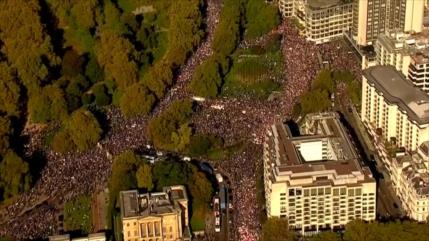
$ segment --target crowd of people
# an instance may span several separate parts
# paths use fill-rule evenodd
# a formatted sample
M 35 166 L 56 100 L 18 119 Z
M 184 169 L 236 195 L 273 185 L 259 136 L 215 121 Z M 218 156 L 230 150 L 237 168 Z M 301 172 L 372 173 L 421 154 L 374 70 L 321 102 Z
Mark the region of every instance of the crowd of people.
M 220 11 L 222 7 L 222 3 L 221 0 L 209 0 L 207 2 L 205 23 L 206 29 L 206 35 L 203 41 L 187 61 L 184 66 L 181 67 L 177 76 L 174 87 L 167 93 L 166 97 L 161 100 L 155 108 L 153 112 L 154 116 L 158 114 L 168 106 L 172 101 L 189 97 L 188 85 L 194 73 L 196 68 L 200 65 L 206 60 L 213 54 L 212 45 L 215 30 L 220 17 Z
M 291 22 L 286 21 L 275 31 L 282 35 L 282 51 L 284 58 L 284 75 L 287 80 L 278 98 L 271 100 L 257 100 L 249 98 L 220 98 L 201 102 L 199 110 L 193 117 L 192 121 L 197 133 L 209 133 L 223 138 L 226 146 L 245 141 L 246 145 L 243 150 L 224 160 L 213 162 L 213 166 L 229 177 L 233 193 L 234 219 L 232 234 L 235 240 L 246 241 L 259 240 L 259 231 L 261 227 L 258 221 L 258 207 L 256 193 L 257 171 L 262 167 L 262 144 L 265 138 L 267 127 L 276 121 L 280 121 L 291 117 L 292 111 L 299 98 L 310 86 L 320 68 L 317 61 L 317 52 L 330 59 L 332 65 L 342 69 L 346 68 L 358 71 L 358 65 L 345 55 L 338 54 L 342 50 L 331 44 L 317 46 L 305 40 Z M 16 240 L 36 238 L 45 238 L 49 235 L 55 233 L 58 213 L 64 203 L 82 194 L 92 193 L 105 187 L 109 176 L 112 163 L 112 157 L 127 149 L 136 149 L 148 143 L 144 135 L 149 117 L 140 116 L 126 120 L 117 109 L 112 109 L 107 112 L 107 120 L 110 129 L 97 147 L 87 152 L 61 155 L 49 151 L 45 153 L 46 164 L 37 183 L 30 191 L 20 196 L 0 211 L 0 235 L 12 236 Z M 174 100 L 190 97 L 186 89 L 196 67 L 212 54 L 211 45 L 213 38 L 213 32 L 218 21 L 221 4 L 219 0 L 208 1 L 207 21 L 207 37 L 181 70 L 177 78 L 176 84 L 155 109 L 153 116 L 160 112 Z M 40 137 L 33 137 L 28 149 L 32 150 L 34 146 L 40 145 Z M 244 43 L 243 48 L 251 43 Z M 264 42 L 263 37 L 258 42 Z

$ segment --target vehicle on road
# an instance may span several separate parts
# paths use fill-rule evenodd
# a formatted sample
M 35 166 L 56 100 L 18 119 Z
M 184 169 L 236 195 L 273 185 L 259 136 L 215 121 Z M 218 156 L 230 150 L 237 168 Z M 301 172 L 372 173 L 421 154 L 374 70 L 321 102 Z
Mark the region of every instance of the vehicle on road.
M 215 232 L 220 232 L 221 228 L 220 230 L 220 216 L 216 216 L 215 219 Z
M 223 183 L 223 178 L 221 174 L 220 173 L 216 173 L 215 176 L 218 183 Z

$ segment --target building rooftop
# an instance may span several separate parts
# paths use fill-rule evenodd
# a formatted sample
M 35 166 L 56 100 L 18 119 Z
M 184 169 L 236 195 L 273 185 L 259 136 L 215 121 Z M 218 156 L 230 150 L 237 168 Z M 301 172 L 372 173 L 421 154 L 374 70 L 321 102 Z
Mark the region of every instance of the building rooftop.
M 278 123 L 274 125 L 269 129 L 266 141 L 266 146 L 273 157 L 271 164 L 276 176 L 289 175 L 293 173 L 300 173 L 300 178 L 306 176 L 311 176 L 315 173 L 329 172 L 338 175 L 358 175 L 362 174 L 371 176 L 370 170 L 363 170 L 360 164 L 360 160 L 350 139 L 339 119 L 338 115 L 332 111 L 328 113 L 314 114 L 310 114 L 306 116 L 305 122 L 300 128 L 300 136 L 292 136 L 290 128 L 282 123 Z M 314 180 L 317 182 L 329 182 L 329 180 Z
M 307 0 L 307 4 L 310 8 L 315 9 L 322 9 L 331 7 L 347 3 L 352 3 L 352 1 L 338 0 Z
M 176 201 L 187 200 L 187 197 L 185 189 L 183 186 L 172 186 L 170 187 L 165 187 L 162 192 L 157 192 L 140 194 L 137 190 L 121 191 L 120 193 L 121 209 L 121 213 L 123 218 L 132 217 L 143 217 L 155 215 L 159 215 L 176 212 L 182 210 Z
M 400 53 L 405 56 L 411 56 L 417 63 L 421 64 L 428 63 L 427 57 L 429 54 L 429 30 L 424 31 L 419 33 L 413 34 L 408 34 L 399 32 L 395 32 L 384 34 L 379 34 L 377 41 L 386 48 L 389 52 L 393 52 Z
M 406 179 L 416 192 L 416 194 L 424 196 L 429 196 L 429 168 L 428 164 L 429 158 L 429 153 L 426 152 L 429 147 L 429 141 L 428 141 L 421 144 L 419 148 L 420 151 L 402 155 L 395 157 L 394 160 L 398 168 L 399 166 L 402 170 L 402 175 L 406 176 Z
M 413 121 L 421 125 L 425 124 L 429 124 L 429 96 L 420 89 L 416 87 L 392 66 L 375 66 L 364 70 L 364 75 L 371 85 L 375 85 L 377 90 L 381 92 L 384 97 L 389 103 L 398 105 L 401 110 L 407 113 L 407 116 Z

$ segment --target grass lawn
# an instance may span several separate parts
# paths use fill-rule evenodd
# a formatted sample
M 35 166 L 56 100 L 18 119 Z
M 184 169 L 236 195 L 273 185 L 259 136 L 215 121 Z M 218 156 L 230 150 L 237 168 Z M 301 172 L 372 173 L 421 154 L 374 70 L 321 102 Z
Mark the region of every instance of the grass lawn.
M 191 229 L 193 232 L 198 231 L 203 231 L 205 228 L 205 218 L 207 213 L 207 209 L 203 207 L 196 207 L 192 214 L 190 222 Z
M 281 85 L 278 81 L 282 79 L 282 74 L 283 60 L 278 40 L 274 40 L 265 46 L 258 46 L 247 49 L 239 49 L 233 56 L 233 62 L 231 70 L 225 78 L 225 82 L 221 94 L 222 96 L 239 97 L 245 95 L 257 99 L 267 99 L 271 93 L 279 89 Z

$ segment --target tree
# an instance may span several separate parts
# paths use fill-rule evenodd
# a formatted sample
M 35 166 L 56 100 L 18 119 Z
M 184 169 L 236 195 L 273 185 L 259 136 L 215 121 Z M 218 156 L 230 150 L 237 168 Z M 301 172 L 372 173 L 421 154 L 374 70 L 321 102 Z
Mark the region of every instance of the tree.
M 107 29 L 101 29 L 100 38 L 96 45 L 96 53 L 98 62 L 103 68 L 107 79 L 111 79 L 115 81 L 119 89 L 123 91 L 125 89 L 138 81 L 137 77 L 138 67 L 135 61 L 136 51 L 130 41 L 123 37 L 118 35 Z
M 222 82 L 221 76 L 220 76 L 218 64 L 213 60 L 211 61 L 207 61 L 197 67 L 192 78 L 190 85 L 192 92 L 196 95 L 204 97 L 216 97 L 221 86 Z
M 28 190 L 30 183 L 31 179 L 29 173 L 29 169 L 28 164 L 21 159 L 15 152 L 9 150 L 4 156 L 0 164 L 0 188 L 3 192 L 3 197 L 7 198 L 16 195 L 21 192 Z
M 0 115 L 0 156 L 5 154 L 8 150 L 10 146 L 9 139 L 11 133 L 13 132 L 10 120 L 9 118 L 1 117 Z
M 156 96 L 159 99 L 163 97 L 166 91 L 167 86 L 171 86 L 173 79 L 173 75 L 172 68 L 170 63 L 168 63 L 166 59 L 163 59 L 150 68 L 148 72 L 143 78 L 143 84 L 147 86 L 147 88 L 153 92 Z
M 42 89 L 30 95 L 28 106 L 31 121 L 37 123 L 46 123 L 52 120 L 64 120 L 68 116 L 67 105 L 64 95 L 63 91 L 59 87 L 55 85 L 48 85 Z
M 315 89 L 317 90 L 314 90 L 310 91 L 302 96 L 301 97 L 301 104 L 302 112 L 306 114 L 309 113 L 317 112 L 321 112 L 327 110 L 330 106 L 330 102 L 329 93 L 325 90 Z
M 190 130 L 186 126 L 190 117 L 192 113 L 192 103 L 189 101 L 176 101 L 171 104 L 165 111 L 158 116 L 154 118 L 149 122 L 148 129 L 149 134 L 151 139 L 156 147 L 161 149 L 172 150 L 178 150 L 188 143 L 189 143 L 188 138 L 190 138 L 189 134 Z
M 86 66 L 85 71 L 85 75 L 92 83 L 96 83 L 104 80 L 104 74 L 103 70 L 98 63 L 96 57 L 93 55 L 91 55 L 87 65 Z
M 71 139 L 76 146 L 79 151 L 82 151 L 88 149 L 96 144 L 101 137 L 102 131 L 99 124 L 97 120 L 92 113 L 85 109 L 79 109 L 73 113 L 67 123 L 66 128 L 69 135 Z
M 100 107 L 103 106 L 107 105 L 111 102 L 111 98 L 108 93 L 108 90 L 104 84 L 96 84 L 98 85 L 94 85 L 91 90 L 95 98 L 95 104 Z
M 76 145 L 73 142 L 70 136 L 67 131 L 63 130 L 61 130 L 53 137 L 52 144 L 52 148 L 55 152 L 64 153 L 73 151 L 76 149 Z
M 188 123 L 185 123 L 181 125 L 177 131 L 173 131 L 171 134 L 171 139 L 172 143 L 175 148 L 175 151 L 181 151 L 185 149 L 188 145 L 190 143 L 190 139 L 192 134 L 192 129 L 189 125 Z
M 294 233 L 290 231 L 289 230 L 288 220 L 279 218 L 276 217 L 271 217 L 273 218 L 268 218 L 266 222 L 263 224 L 262 229 L 262 241 L 293 241 L 294 239 Z
M 81 73 L 83 70 L 84 59 L 83 56 L 79 55 L 76 51 L 72 49 L 68 49 L 65 53 L 62 59 L 62 66 L 61 71 L 63 75 L 69 76 L 71 77 Z
M 81 231 L 86 234 L 90 233 L 92 228 L 91 221 L 92 223 L 91 216 L 91 197 L 82 195 L 77 197 L 73 200 L 65 203 L 64 208 L 64 227 L 66 231 Z
M 312 84 L 312 90 L 319 90 L 326 91 L 331 94 L 332 93 L 333 93 L 335 88 L 335 84 L 334 80 L 331 75 L 331 71 L 327 69 L 322 69 L 324 70 L 320 71 L 318 75 Z
M 212 150 L 223 147 L 223 140 L 220 138 L 213 135 L 208 135 L 198 134 L 192 136 L 188 147 L 188 151 L 191 156 L 199 157 L 202 156 L 207 156 Z
M 124 190 L 128 190 L 136 187 L 136 180 L 135 171 L 142 161 L 140 157 L 136 155 L 133 151 L 129 150 L 123 152 L 114 158 L 112 168 L 112 172 L 109 181 L 109 197 L 110 195 L 109 204 L 111 207 L 115 207 L 119 206 L 118 200 L 119 192 Z
M 362 86 L 361 85 L 357 80 L 353 80 L 347 84 L 346 91 L 347 95 L 350 99 L 354 105 L 360 105 L 361 101 Z
M 195 170 L 191 177 L 190 182 L 188 185 L 189 187 L 190 192 L 194 200 L 204 205 L 210 203 L 212 196 L 213 192 L 213 188 L 212 185 L 203 172 L 197 171 Z
M 173 1 L 169 9 L 170 24 L 169 29 L 169 48 L 166 55 L 170 62 L 177 66 L 182 65 L 185 61 L 187 56 L 200 41 L 203 34 L 201 29 L 202 21 L 202 17 L 200 9 L 200 0 L 183 0 L 181 1 Z
M 120 36 L 128 33 L 128 29 L 124 23 L 121 19 L 121 14 L 120 9 L 118 9 L 112 1 L 108 0 L 104 2 L 104 7 L 103 11 L 104 15 L 104 19 L 103 30 L 106 30 L 112 33 L 113 35 Z
M 6 62 L 0 62 L 0 113 L 3 113 L 9 116 L 18 116 L 20 111 L 19 112 L 20 100 L 20 95 L 21 89 L 17 82 L 13 72 Z
M 139 188 L 143 188 L 147 190 L 147 191 L 151 191 L 152 190 L 154 186 L 153 185 L 151 169 L 151 167 L 149 164 L 145 163 L 144 163 L 140 165 L 136 173 L 137 185 Z
M 136 83 L 126 89 L 124 94 L 121 98 L 120 103 L 120 107 L 123 114 L 128 117 L 137 115 L 138 114 L 147 114 L 151 111 L 156 100 L 155 98 L 149 91 L 146 87 L 139 83 Z
M 58 59 L 53 52 L 51 40 L 45 30 L 44 26 L 41 22 L 39 13 L 42 12 L 38 0 L 5 0 L 0 2 L 0 37 L 2 44 L 1 50 L 6 56 L 12 67 L 16 68 L 19 77 L 27 88 L 30 93 L 40 87 L 42 82 L 48 78 L 49 67 L 58 64 Z
M 376 241 L 375 232 L 373 232 L 373 228 L 377 224 L 366 224 L 364 221 L 360 220 L 356 220 L 351 222 L 346 225 L 346 231 L 344 235 L 344 241 Z
M 322 232 L 310 237 L 309 241 L 340 241 L 340 237 L 337 233 L 331 232 Z
M 274 28 L 279 25 L 280 21 L 280 15 L 278 9 L 275 5 L 270 4 L 263 0 L 248 0 L 246 4 L 246 22 L 245 27 L 246 29 L 245 34 L 246 38 L 256 38 L 261 36 L 267 33 Z

